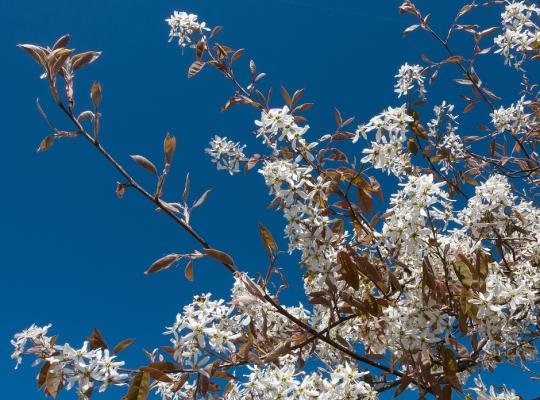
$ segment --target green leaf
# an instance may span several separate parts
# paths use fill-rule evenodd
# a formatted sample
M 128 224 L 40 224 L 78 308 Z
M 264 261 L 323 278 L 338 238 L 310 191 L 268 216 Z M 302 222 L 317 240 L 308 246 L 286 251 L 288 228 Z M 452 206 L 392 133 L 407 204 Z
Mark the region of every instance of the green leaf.
M 455 273 L 460 281 L 463 285 L 463 286 L 467 288 L 471 288 L 473 283 L 473 278 L 471 270 L 469 266 L 468 260 L 463 255 L 459 254 L 457 258 L 453 264 Z

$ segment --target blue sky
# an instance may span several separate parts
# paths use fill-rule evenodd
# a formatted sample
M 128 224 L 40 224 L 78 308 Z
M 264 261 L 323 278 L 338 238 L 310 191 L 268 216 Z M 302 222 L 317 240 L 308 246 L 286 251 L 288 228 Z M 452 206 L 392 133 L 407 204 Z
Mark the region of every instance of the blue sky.
M 78 346 L 96 325 L 112 345 L 129 336 L 138 340 L 123 356 L 134 365 L 144 362 L 139 349 L 168 344 L 160 334 L 195 293 L 211 291 L 217 296 L 227 296 L 232 278 L 218 265 L 206 260 L 195 265 L 195 284 L 185 281 L 181 268 L 148 277 L 142 274 L 152 261 L 170 252 L 189 252 L 198 247 L 192 239 L 135 193 L 128 192 L 122 201 L 113 193 L 118 176 L 106 162 L 82 140 L 62 140 L 45 154 L 35 154 L 38 143 L 50 132 L 33 106 L 37 96 L 58 128 L 70 127 L 50 102 L 47 85 L 38 79 L 42 71 L 21 51 L 15 48 L 16 43 L 51 44 L 64 33 L 72 34 L 72 45 L 79 50 L 103 50 L 102 59 L 79 73 L 76 88 L 79 110 L 89 106 L 88 93 L 94 79 L 103 85 L 102 143 L 141 181 L 152 186 L 149 176 L 130 160 L 128 154 L 142 154 L 158 162 L 166 130 L 177 136 L 177 153 L 166 191 L 170 198 L 180 198 L 185 174 L 190 171 L 194 197 L 208 188 L 214 189 L 204 206 L 194 211 L 192 223 L 212 245 L 231 253 L 240 267 L 251 272 L 264 270 L 266 260 L 255 223 L 260 220 L 280 238 L 282 229 L 282 217 L 266 207 L 270 200 L 261 178 L 254 172 L 242 177 L 217 172 L 203 151 L 212 135 L 219 134 L 248 144 L 247 151 L 261 150 L 250 134 L 256 114 L 245 106 L 223 114 L 218 111 L 233 90 L 215 71 L 206 70 L 191 81 L 185 75 L 192 58 L 188 50 L 183 58 L 178 46 L 167 43 L 168 28 L 163 20 L 175 9 L 196 13 L 211 26 L 224 25 L 220 40 L 233 48 L 247 48 L 241 64 L 253 57 L 260 71 L 268 72 L 267 85 L 306 88 L 305 100 L 317 103 L 308 115 L 313 132 L 320 135 L 334 129 L 333 107 L 338 107 L 345 116 L 355 115 L 362 122 L 387 106 L 400 104 L 393 94 L 393 77 L 402 62 L 419 63 L 422 52 L 437 60 L 445 55 L 426 35 L 416 32 L 404 40 L 400 32 L 414 21 L 397 13 L 398 1 L 365 2 L 308 0 L 161 1 L 57 1 L 19 0 L 1 2 L 0 47 L 4 56 L 0 68 L 3 76 L 2 95 L 4 191 L 1 200 L 3 274 L 0 293 L 4 320 L 0 334 L 0 376 L 4 377 L 3 397 L 36 400 L 35 373 L 27 361 L 16 373 L 9 359 L 11 334 L 33 323 L 53 323 L 52 331 L 60 334 L 60 339 Z M 499 95 L 516 97 L 518 80 L 501 66 L 482 69 L 482 75 Z M 515 387 L 528 400 L 540 391 L 539 384 L 524 379 L 510 369 L 501 369 L 489 380 Z M 444 26 L 463 1 L 439 0 L 429 5 L 434 25 Z M 290 274 L 292 287 L 284 296 L 291 302 L 303 301 L 294 257 L 282 260 L 282 267 Z M 441 81 L 434 88 L 433 101 L 459 102 L 456 89 Z M 497 22 L 495 10 L 473 14 L 476 20 L 489 26 Z M 112 391 L 101 398 L 117 399 L 121 392 Z M 458 74 L 449 67 L 448 78 Z M 391 190 L 393 181 L 384 182 Z M 73 398 L 73 392 L 60 398 Z

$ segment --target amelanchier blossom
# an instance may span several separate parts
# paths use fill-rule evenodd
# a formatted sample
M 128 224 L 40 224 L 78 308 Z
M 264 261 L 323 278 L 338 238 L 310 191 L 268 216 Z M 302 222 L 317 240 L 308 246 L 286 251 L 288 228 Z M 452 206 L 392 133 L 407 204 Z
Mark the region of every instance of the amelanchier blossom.
M 423 100 L 425 97 L 427 92 L 425 88 L 424 81 L 424 77 L 422 74 L 422 68 L 419 64 L 411 65 L 405 63 L 400 67 L 397 75 L 395 76 L 397 80 L 394 91 L 398 94 L 398 98 L 402 96 L 406 96 L 410 95 L 413 89 L 417 86 L 418 97 Z
M 505 64 L 512 65 L 517 69 L 521 69 L 523 64 L 527 59 L 530 52 L 538 47 L 540 40 L 540 31 L 539 27 L 540 21 L 540 8 L 535 4 L 522 1 L 506 1 L 505 10 L 501 15 L 503 30 L 501 34 L 494 38 L 494 42 L 498 49 L 494 52 L 499 53 L 505 57 Z
M 127 369 L 104 345 L 86 341 L 79 349 L 58 342 L 48 332 L 51 326 L 34 326 L 14 335 L 12 357 L 18 367 L 24 355 L 32 355 L 41 366 L 39 382 L 45 376 L 52 388 L 76 388 L 79 398 L 86 400 L 94 388 L 100 391 L 132 382 L 131 391 L 143 386 L 163 400 L 212 399 L 235 400 L 291 400 L 378 399 L 379 393 L 393 388 L 417 390 L 422 397 L 430 393 L 442 398 L 455 388 L 478 400 L 518 400 L 518 396 L 510 389 L 485 386 L 477 371 L 494 369 L 500 362 L 535 360 L 540 284 L 540 210 L 526 189 L 535 176 L 534 132 L 538 132 L 537 94 L 531 84 L 510 107 L 493 107 L 490 116 L 494 130 L 483 126 L 484 139 L 493 140 L 488 163 L 479 164 L 461 131 L 465 115 L 458 116 L 454 105 L 444 101 L 424 110 L 415 110 L 416 100 L 427 100 L 423 67 L 406 63 L 399 69 L 394 89 L 400 99 L 349 133 L 347 126 L 353 121 L 336 112 L 337 131 L 317 136 L 299 113 L 299 91 L 290 97 L 283 88 L 284 103 L 273 106 L 256 87 L 258 82 L 254 61 L 248 65 L 253 78 L 246 90 L 231 71 L 234 51 L 226 46 L 207 46 L 206 25 L 193 14 L 175 11 L 169 19 L 170 39 L 178 37 L 180 47 L 196 47 L 196 62 L 210 64 L 235 83 L 234 101 L 257 105 L 257 116 L 252 129 L 267 154 L 245 155 L 246 146 L 215 135 L 205 151 L 218 169 L 234 174 L 246 163 L 246 170 L 255 168 L 267 188 L 272 204 L 284 217 L 284 235 L 289 253 L 298 255 L 306 298 L 294 306 L 282 304 L 278 294 L 288 285 L 279 247 L 266 228 L 260 230 L 270 261 L 267 273 L 254 278 L 234 269 L 230 297 L 216 299 L 210 292 L 195 296 L 164 331 L 169 345 L 145 352 L 150 364 L 138 370 Z M 538 45 L 538 7 L 522 1 L 505 2 L 502 33 L 494 40 L 506 61 L 520 68 Z M 222 252 L 206 248 L 207 253 L 192 253 L 185 274 L 190 278 L 191 261 L 210 256 L 231 267 L 233 262 Z M 392 194 L 385 198 L 375 174 L 392 174 L 386 182 L 398 181 Z M 506 173 L 523 145 L 532 151 L 516 163 L 525 169 Z M 504 140 L 514 139 L 515 147 L 511 154 L 502 150 Z M 401 8 L 413 14 L 420 12 L 409 0 Z M 505 161 L 492 168 L 497 151 L 504 152 Z M 188 255 L 173 254 L 168 257 L 176 263 Z M 475 176 L 474 186 L 461 184 Z M 228 381 L 222 388 L 216 378 Z
M 243 152 L 243 151 L 246 146 L 235 143 L 229 140 L 225 137 L 220 137 L 216 135 L 210 142 L 210 147 L 204 151 L 211 156 L 212 160 L 216 165 L 218 170 L 227 170 L 231 175 L 239 171 L 240 163 L 247 160 Z
M 172 15 L 166 20 L 170 27 L 169 39 L 170 41 L 177 36 L 179 45 L 182 47 L 191 46 L 193 41 L 192 34 L 197 33 L 204 37 L 204 31 L 209 31 L 210 29 L 206 27 L 206 22 L 199 22 L 197 15 L 184 12 L 174 11 Z

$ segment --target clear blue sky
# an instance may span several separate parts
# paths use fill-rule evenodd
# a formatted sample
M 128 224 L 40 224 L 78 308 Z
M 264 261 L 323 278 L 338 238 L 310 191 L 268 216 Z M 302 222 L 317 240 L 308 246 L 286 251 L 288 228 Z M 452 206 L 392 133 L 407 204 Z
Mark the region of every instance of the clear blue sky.
M 22 51 L 15 48 L 16 43 L 52 44 L 58 36 L 69 32 L 77 50 L 103 50 L 103 58 L 80 73 L 76 85 L 80 107 L 87 106 L 90 83 L 97 78 L 103 85 L 102 143 L 140 179 L 151 185 L 150 177 L 129 159 L 128 154 L 143 154 L 160 163 L 163 136 L 167 130 L 177 136 L 177 153 L 166 193 L 179 198 L 186 172 L 191 172 L 193 194 L 198 195 L 208 188 L 214 189 L 205 205 L 193 213 L 193 224 L 211 244 L 232 254 L 238 265 L 251 272 L 263 270 L 266 261 L 255 222 L 262 221 L 280 238 L 283 224 L 280 214 L 266 209 L 269 200 L 262 179 L 254 172 L 246 176 L 218 173 L 203 151 L 210 137 L 217 133 L 248 144 L 248 151 L 260 149 L 250 134 L 256 114 L 244 106 L 223 114 L 218 111 L 233 90 L 215 71 L 207 70 L 189 81 L 185 73 L 192 59 L 189 50 L 184 58 L 176 45 L 167 43 L 168 28 L 163 20 L 175 9 L 196 13 L 211 26 L 224 25 L 220 40 L 234 48 L 246 47 L 243 63 L 255 58 L 259 70 L 268 73 L 267 83 L 292 89 L 306 87 L 305 99 L 317 103 L 309 115 L 313 132 L 321 135 L 334 127 L 333 107 L 338 107 L 345 116 L 355 115 L 362 122 L 387 106 L 399 104 L 392 91 L 393 77 L 402 62 L 419 63 L 422 52 L 437 60 L 444 54 L 425 34 L 415 32 L 406 40 L 400 32 L 413 21 L 397 14 L 398 1 L 248 0 L 220 1 L 211 0 L 157 1 L 6 0 L 1 2 L 0 48 L 2 52 L 2 143 L 3 187 L 0 210 L 2 223 L 0 299 L 3 321 L 0 331 L 0 375 L 3 381 L 2 398 L 39 399 L 35 385 L 36 369 L 31 369 L 28 360 L 14 373 L 9 340 L 13 333 L 33 323 L 54 323 L 53 332 L 77 347 L 96 325 L 112 345 L 129 336 L 138 340 L 123 356 L 135 366 L 144 361 L 138 349 L 167 344 L 161 332 L 195 293 L 211 291 L 217 296 L 227 296 L 232 278 L 218 265 L 206 260 L 195 265 L 195 284 L 185 281 L 181 268 L 148 277 L 142 273 L 152 261 L 169 252 L 189 252 L 197 247 L 195 242 L 135 193 L 128 192 L 123 200 L 117 200 L 114 191 L 117 174 L 83 140 L 63 140 L 43 155 L 34 151 L 49 130 L 34 108 L 37 95 L 58 127 L 70 127 L 50 102 L 47 85 L 38 79 L 41 70 Z M 517 81 L 505 68 L 481 69 L 488 86 L 513 100 L 518 89 Z M 527 400 L 540 393 L 540 385 L 522 378 L 511 369 L 499 369 L 489 380 L 515 387 Z M 444 26 L 463 1 L 439 0 L 430 4 L 434 24 Z M 284 297 L 292 302 L 303 301 L 294 257 L 281 262 L 285 270 L 290 272 L 292 288 Z M 459 102 L 456 91 L 441 81 L 433 90 L 433 101 Z M 484 11 L 475 20 L 490 25 L 497 23 L 496 12 Z M 118 399 L 122 391 L 112 390 L 102 399 Z M 457 73 L 449 67 L 447 76 L 456 77 Z M 70 392 L 63 399 L 75 398 Z

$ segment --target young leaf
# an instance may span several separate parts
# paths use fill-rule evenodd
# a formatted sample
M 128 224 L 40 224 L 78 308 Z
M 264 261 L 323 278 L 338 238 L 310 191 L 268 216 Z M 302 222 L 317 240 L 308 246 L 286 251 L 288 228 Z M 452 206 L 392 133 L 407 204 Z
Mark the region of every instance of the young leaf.
M 116 193 L 117 197 L 121 199 L 124 196 L 126 187 L 127 187 L 127 184 L 119 182 L 117 182 Z
M 138 155 L 130 155 L 131 158 L 141 166 L 150 172 L 155 175 L 157 175 L 157 169 L 153 163 L 146 158 L 142 156 Z
M 197 74 L 201 71 L 205 64 L 205 63 L 199 60 L 195 60 L 191 65 L 188 70 L 188 78 L 191 78 Z
M 193 281 L 193 260 L 190 259 L 187 264 L 184 271 L 184 274 L 187 280 L 191 282 Z
M 174 136 L 171 136 L 167 131 L 166 137 L 164 141 L 164 148 L 165 158 L 166 164 L 170 164 L 173 158 L 176 146 L 176 140 Z
M 135 340 L 134 338 L 129 338 L 124 340 L 119 343 L 113 348 L 113 352 L 116 354 L 120 353 L 122 351 L 132 344 Z
M 55 136 L 53 135 L 48 135 L 42 140 L 37 150 L 38 153 L 44 152 L 45 151 L 51 147 L 54 143 L 55 139 Z
M 100 331 L 96 328 L 94 328 L 91 336 L 89 336 L 88 340 L 90 344 L 91 349 L 108 349 L 108 347 Z
M 53 371 L 49 369 L 47 373 L 45 384 L 46 393 L 55 399 L 62 385 L 62 379 L 61 372 Z
M 146 275 L 150 274 L 164 270 L 168 268 L 175 262 L 179 259 L 179 255 L 177 254 L 169 254 L 159 259 L 152 264 L 145 272 Z
M 41 368 L 39 373 L 38 376 L 38 389 L 40 389 L 45 385 L 47 376 L 50 368 L 50 362 L 46 361 Z
M 143 400 L 147 399 L 150 387 L 150 374 L 147 372 L 139 372 L 134 377 L 131 385 L 125 398 L 127 400 Z
M 16 46 L 20 48 L 21 48 L 31 55 L 32 58 L 40 65 L 44 68 L 46 68 L 46 62 L 49 51 L 50 50 L 47 50 L 42 47 L 29 44 L 20 44 Z
M 457 276 L 460 281 L 466 288 L 470 288 L 473 284 L 473 280 L 472 273 L 468 265 L 463 258 L 458 257 L 458 259 L 454 261 L 453 266 L 454 264 L 454 270 Z
M 184 203 L 187 203 L 188 198 L 190 189 L 190 184 L 189 171 L 186 176 L 184 189 L 183 193 L 183 197 Z
M 258 225 L 260 234 L 262 239 L 269 258 L 273 258 L 273 255 L 277 254 L 278 249 L 275 241 L 269 230 L 261 223 L 259 221 Z
M 214 249 L 205 249 L 206 254 L 207 254 L 218 261 L 227 265 L 233 266 L 234 262 L 231 256 L 221 251 Z
M 245 49 L 240 49 L 236 51 L 235 51 L 231 57 L 231 62 L 233 62 L 239 59 L 243 54 Z
M 153 378 L 158 381 L 169 383 L 172 383 L 173 381 L 167 374 L 162 371 L 158 369 L 153 368 L 149 366 L 144 366 L 139 369 L 142 371 L 149 373 L 149 375 Z
M 357 193 L 359 204 L 362 210 L 367 214 L 371 214 L 373 206 L 373 202 L 371 194 L 365 190 L 363 189 L 365 188 L 358 187 Z
M 102 99 L 102 93 L 101 86 L 99 82 L 95 81 L 92 86 L 91 89 L 90 96 L 93 103 L 95 109 L 98 109 Z
M 191 207 L 192 209 L 198 207 L 203 204 L 206 200 L 211 191 L 211 189 L 207 189 L 203 194 Z
M 57 50 L 57 49 L 66 47 L 70 39 L 70 35 L 68 34 L 66 34 L 59 38 L 55 43 L 52 48 L 52 50 Z
M 98 51 L 87 51 L 89 52 L 85 52 L 77 54 L 72 57 L 72 66 L 74 71 L 75 71 L 93 62 L 99 58 L 102 53 Z

